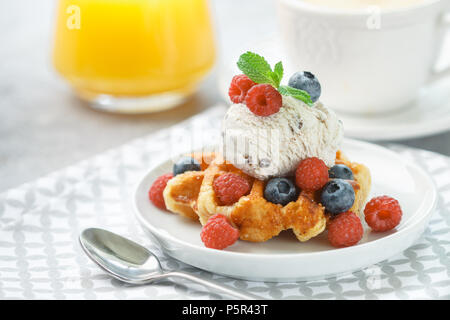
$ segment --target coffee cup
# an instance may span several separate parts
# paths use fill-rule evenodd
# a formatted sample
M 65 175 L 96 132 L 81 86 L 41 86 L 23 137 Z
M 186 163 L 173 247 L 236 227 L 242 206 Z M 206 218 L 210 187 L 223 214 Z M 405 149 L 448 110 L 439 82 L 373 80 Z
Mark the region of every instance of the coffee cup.
M 436 61 L 440 55 L 446 29 L 450 28 L 450 20 L 448 16 L 450 9 L 450 0 L 431 0 L 415 1 L 411 4 L 397 8 L 385 8 L 371 5 L 366 8 L 340 8 L 313 4 L 307 1 L 295 0 L 277 0 L 277 13 L 279 21 L 280 34 L 288 62 L 297 69 L 313 72 L 322 84 L 322 94 L 321 99 L 327 106 L 342 112 L 367 115 L 387 112 L 410 105 L 415 99 L 422 87 L 450 74 L 450 68 L 436 71 Z

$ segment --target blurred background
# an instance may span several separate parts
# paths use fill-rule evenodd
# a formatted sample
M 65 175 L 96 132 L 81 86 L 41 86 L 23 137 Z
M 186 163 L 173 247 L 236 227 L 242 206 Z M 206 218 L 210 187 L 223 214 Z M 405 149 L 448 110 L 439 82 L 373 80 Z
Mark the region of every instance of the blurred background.
M 216 42 L 216 61 L 214 66 L 202 80 L 198 90 L 183 103 L 172 109 L 149 114 L 132 115 L 109 113 L 95 110 L 74 95 L 73 90 L 54 69 L 51 55 L 54 35 L 57 0 L 17 0 L 19 1 L 0 1 L 0 111 L 0 191 L 33 179 L 133 139 L 172 125 L 196 114 L 214 105 L 227 103 L 219 92 L 217 81 L 220 65 L 223 61 L 228 62 L 237 49 L 248 43 L 260 41 L 275 33 L 278 27 L 275 16 L 275 5 L 273 0 L 211 0 L 210 4 Z M 437 135 L 416 139 L 411 139 L 398 142 L 411 146 L 435 151 L 450 156 L 450 132 Z

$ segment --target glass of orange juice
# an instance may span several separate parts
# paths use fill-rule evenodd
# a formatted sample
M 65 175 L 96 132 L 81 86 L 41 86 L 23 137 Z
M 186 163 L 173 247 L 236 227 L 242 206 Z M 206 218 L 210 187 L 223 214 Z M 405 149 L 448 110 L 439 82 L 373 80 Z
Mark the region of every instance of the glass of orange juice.
M 214 38 L 212 24 L 207 0 L 59 0 L 57 12 L 56 32 L 54 41 L 53 62 L 56 69 L 71 85 L 80 98 L 88 101 L 96 108 L 114 112 L 135 113 L 156 111 L 170 108 L 184 101 L 187 96 L 193 92 L 200 81 L 213 66 L 215 58 Z

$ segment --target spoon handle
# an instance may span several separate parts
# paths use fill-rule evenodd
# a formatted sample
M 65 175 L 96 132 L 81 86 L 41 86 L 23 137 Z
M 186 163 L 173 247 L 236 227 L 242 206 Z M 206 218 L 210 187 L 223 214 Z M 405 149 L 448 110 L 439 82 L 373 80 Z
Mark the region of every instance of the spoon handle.
M 175 271 L 177 272 L 171 272 L 165 273 L 165 276 L 172 277 L 176 277 L 191 280 L 189 281 L 195 282 L 211 289 L 216 290 L 239 299 L 244 300 L 263 300 L 264 298 L 233 288 L 223 285 L 211 280 L 206 280 L 185 272 Z

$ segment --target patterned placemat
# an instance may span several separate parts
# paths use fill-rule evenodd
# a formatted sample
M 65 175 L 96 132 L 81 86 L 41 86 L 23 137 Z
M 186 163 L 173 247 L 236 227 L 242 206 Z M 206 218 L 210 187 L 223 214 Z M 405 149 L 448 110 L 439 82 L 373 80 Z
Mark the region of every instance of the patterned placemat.
M 217 138 L 217 126 L 225 109 L 219 106 L 211 109 L 176 126 L 137 140 L 4 193 L 0 195 L 0 299 L 223 299 L 221 295 L 209 292 L 201 287 L 188 283 L 177 284 L 167 281 L 145 286 L 129 286 L 109 277 L 85 256 L 78 243 L 79 232 L 87 227 L 101 227 L 129 237 L 148 247 L 160 257 L 163 267 L 169 269 L 180 269 L 242 289 L 269 299 L 450 299 L 450 158 L 435 153 L 393 145 L 387 146 L 419 164 L 432 176 L 439 190 L 439 204 L 426 230 L 417 243 L 399 255 L 363 270 L 344 276 L 318 281 L 283 283 L 249 282 L 220 276 L 191 267 L 167 256 L 153 243 L 140 227 L 135 219 L 131 208 L 130 195 L 139 179 L 153 164 L 171 155 L 197 146 L 199 139 L 192 139 L 192 135 L 200 132 L 203 137 L 202 145 Z M 178 150 L 170 150 L 169 145 L 177 145 Z

